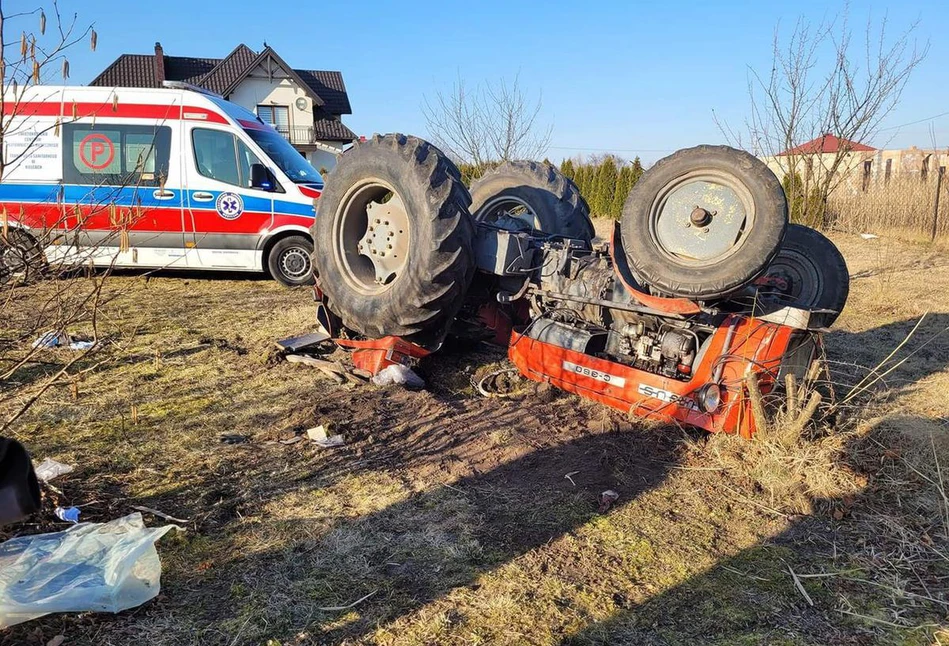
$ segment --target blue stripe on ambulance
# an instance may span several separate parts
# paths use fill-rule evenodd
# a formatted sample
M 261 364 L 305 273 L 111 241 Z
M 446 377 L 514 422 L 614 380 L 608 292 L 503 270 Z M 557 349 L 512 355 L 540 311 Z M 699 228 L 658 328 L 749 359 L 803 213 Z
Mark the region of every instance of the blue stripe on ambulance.
M 174 199 L 158 199 L 153 195 L 158 189 L 154 187 L 94 187 L 77 185 L 21 184 L 0 184 L 0 201 L 55 204 L 61 201 L 67 204 L 103 205 L 114 204 L 119 207 L 173 207 L 178 203 L 177 196 L 178 191 L 165 189 L 177 193 Z M 309 217 L 315 217 L 313 203 L 302 203 L 280 200 L 273 197 L 273 210 L 276 215 L 293 215 Z M 211 209 L 220 194 L 227 191 L 192 190 L 187 192 L 187 202 L 192 208 Z M 241 194 L 245 209 L 250 211 L 269 212 L 271 208 L 271 197 L 259 197 Z M 213 195 L 213 200 L 198 202 L 190 198 L 197 192 Z

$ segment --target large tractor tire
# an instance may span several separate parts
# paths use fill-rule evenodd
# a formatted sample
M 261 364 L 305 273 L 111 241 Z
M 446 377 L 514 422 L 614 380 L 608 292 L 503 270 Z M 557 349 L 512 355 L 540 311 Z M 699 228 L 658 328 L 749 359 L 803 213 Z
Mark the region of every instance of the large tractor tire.
M 591 242 L 595 235 L 588 206 L 575 183 L 549 163 L 527 161 L 503 162 L 472 183 L 471 188 L 472 203 L 471 211 L 476 221 L 491 224 L 510 229 L 533 229 L 552 236 L 561 236 Z
M 846 304 L 849 293 L 849 271 L 844 258 L 833 242 L 817 231 L 803 225 L 791 224 L 788 228 L 781 248 L 773 261 L 759 280 L 759 294 L 785 305 L 813 311 L 812 324 L 828 327 L 836 320 Z
M 358 144 L 342 156 L 326 181 L 313 228 L 314 249 L 313 264 L 317 283 L 327 300 L 329 309 L 339 316 L 347 328 L 370 337 L 395 336 L 406 337 L 445 328 L 461 305 L 475 270 L 473 250 L 474 229 L 469 212 L 470 198 L 454 165 L 436 146 L 414 137 L 393 133 Z
M 641 280 L 662 294 L 696 300 L 712 300 L 721 298 L 748 284 L 763 272 L 778 252 L 787 227 L 788 207 L 783 187 L 765 164 L 748 153 L 728 147 L 704 145 L 682 150 L 661 160 L 643 174 L 628 196 L 622 213 L 621 236 L 630 266 Z

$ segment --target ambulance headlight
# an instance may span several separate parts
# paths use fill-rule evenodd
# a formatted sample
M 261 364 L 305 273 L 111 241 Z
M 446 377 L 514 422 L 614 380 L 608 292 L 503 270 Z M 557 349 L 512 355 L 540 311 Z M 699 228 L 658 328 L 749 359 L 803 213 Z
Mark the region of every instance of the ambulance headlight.
M 702 410 L 707 413 L 713 413 L 718 410 L 722 402 L 722 395 L 720 385 L 713 383 L 709 383 L 700 388 L 696 396 L 696 400 Z

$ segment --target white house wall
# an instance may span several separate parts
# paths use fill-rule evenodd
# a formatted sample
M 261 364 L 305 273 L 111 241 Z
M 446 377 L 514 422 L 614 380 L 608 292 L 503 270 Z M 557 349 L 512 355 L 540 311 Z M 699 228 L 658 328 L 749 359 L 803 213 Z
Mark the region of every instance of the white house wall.
M 312 127 L 314 121 L 312 106 L 312 101 L 306 93 L 289 78 L 275 78 L 257 77 L 252 75 L 243 81 L 229 96 L 229 100 L 250 110 L 256 114 L 256 105 L 280 105 L 289 107 L 290 123 L 290 128 L 307 127 Z M 306 101 L 305 110 L 300 110 L 296 105 L 296 100 L 302 96 Z

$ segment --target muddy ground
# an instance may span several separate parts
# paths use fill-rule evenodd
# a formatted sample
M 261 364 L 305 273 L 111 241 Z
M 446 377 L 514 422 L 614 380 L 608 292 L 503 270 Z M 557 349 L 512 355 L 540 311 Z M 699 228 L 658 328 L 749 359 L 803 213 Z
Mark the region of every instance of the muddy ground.
M 904 340 L 922 315 L 927 317 L 894 358 L 906 358 L 876 388 L 837 414 L 836 450 L 779 454 L 781 466 L 809 459 L 839 479 L 768 481 L 754 470 L 753 455 L 734 442 L 682 429 L 639 422 L 570 395 L 515 381 L 518 398 L 483 398 L 470 380 L 505 364 L 504 353 L 484 346 L 451 347 L 423 362 L 419 370 L 430 386 L 424 392 L 333 384 L 315 370 L 275 360 L 272 341 L 309 330 L 314 313 L 309 293 L 235 275 L 123 273 L 108 280 L 111 299 L 103 310 L 109 361 L 76 385 L 53 388 L 20 422 L 16 431 L 39 460 L 50 456 L 78 467 L 59 481 L 47 504 L 82 505 L 83 520 L 107 521 L 145 505 L 189 522 L 158 543 L 164 569 L 159 598 L 120 615 L 82 614 L 48 616 L 0 633 L 0 644 L 44 644 L 62 634 L 66 644 L 679 644 L 906 644 L 947 643 L 949 562 L 943 481 L 930 459 L 945 455 L 949 401 L 949 337 L 939 333 L 949 325 L 949 257 L 922 246 L 836 235 L 854 276 L 850 305 L 827 340 L 830 358 L 844 371 L 876 365 Z M 344 436 L 345 446 L 324 450 L 305 440 L 286 444 L 319 423 Z M 24 289 L 6 329 L 25 325 L 41 287 Z M 65 527 L 47 515 L 5 530 L 0 538 Z M 620 497 L 601 514 L 600 495 L 610 488 Z M 149 526 L 168 522 L 146 513 Z

